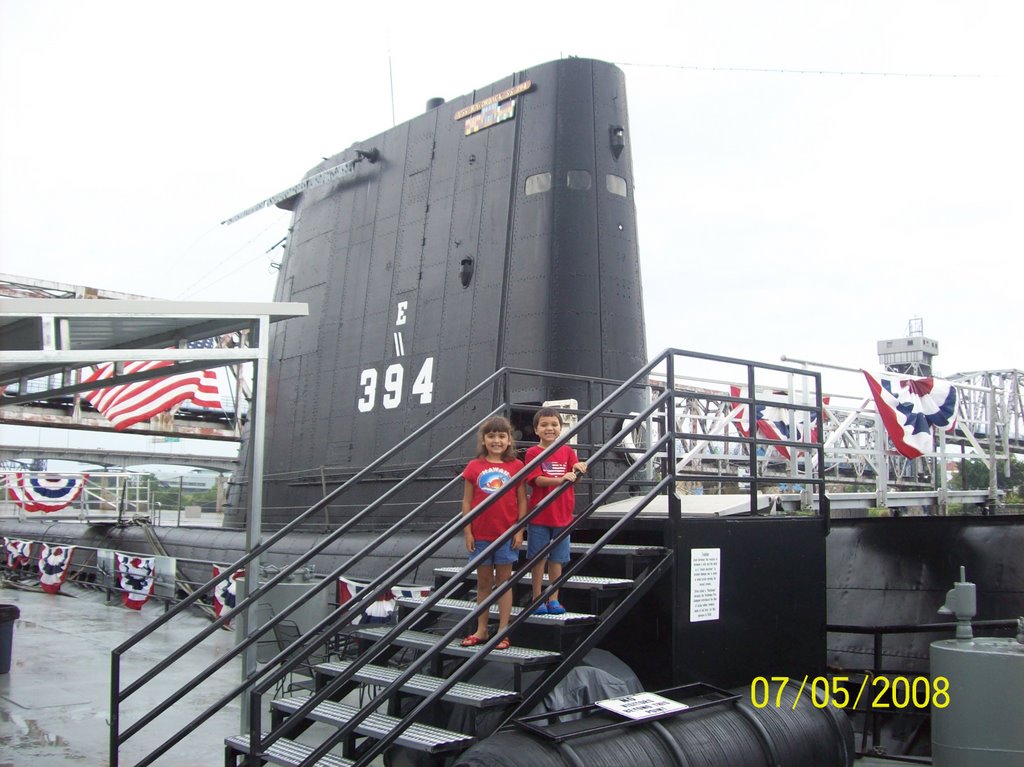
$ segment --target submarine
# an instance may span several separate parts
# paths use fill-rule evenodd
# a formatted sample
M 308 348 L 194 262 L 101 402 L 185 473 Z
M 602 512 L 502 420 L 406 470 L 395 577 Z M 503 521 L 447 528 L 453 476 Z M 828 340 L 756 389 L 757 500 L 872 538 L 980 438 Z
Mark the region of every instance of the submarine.
M 870 520 L 864 526 L 829 518 L 825 477 L 805 461 L 816 505 L 793 514 L 767 513 L 754 497 L 772 479 L 749 474 L 751 504 L 743 514 L 682 516 L 675 482 L 723 482 L 711 472 L 674 472 L 680 419 L 673 412 L 683 380 L 674 367 L 695 354 L 669 349 L 650 358 L 646 346 L 625 78 L 614 64 L 565 58 L 524 70 L 446 102 L 431 100 L 425 113 L 323 160 L 299 184 L 237 215 L 276 205 L 293 213 L 274 301 L 308 304 L 310 313 L 270 328 L 266 436 L 261 451 L 243 434 L 241 466 L 263 456 L 262 530 L 245 531 L 250 489 L 244 470 L 233 477 L 224 530 L 158 530 L 164 549 L 183 558 L 250 564 L 246 535 L 261 541 L 254 552 L 274 568 L 248 592 L 251 605 L 312 563 L 327 607 L 290 645 L 240 684 L 252 711 L 247 732 L 225 736 L 229 763 L 365 764 L 381 752 L 388 764 L 574 764 L 602 758 L 652 764 L 853 765 L 856 751 L 850 716 L 827 700 L 820 706 L 777 680 L 825 680 L 834 701 L 833 669 L 870 678 L 872 627 L 924 619 L 962 561 L 983 590 L 981 618 L 1014 615 L 1022 574 L 1005 566 L 1022 539 L 1020 520 Z M 496 650 L 498 635 L 471 653 L 451 646 L 466 622 L 474 619 L 473 582 L 460 549 L 458 475 L 474 451 L 476 425 L 496 411 L 510 418 L 521 447 L 533 442 L 532 415 L 545 404 L 563 412 L 565 433 L 594 467 L 578 490 L 573 562 L 563 585 L 570 618 L 538 615 L 520 589 L 511 630 L 513 650 Z M 617 699 L 655 690 L 684 708 L 663 711 L 633 729 L 581 699 L 580 724 L 530 722 L 530 713 L 563 681 L 607 675 L 621 663 L 636 686 Z M 812 396 L 791 409 L 823 423 L 821 378 L 805 370 L 697 354 L 729 368 L 743 382 L 801 376 Z M 363 627 L 358 621 L 384 591 L 428 580 L 431 596 L 401 596 L 394 624 Z M 63 523 L 45 532 L 97 546 L 146 546 L 144 536 L 128 528 L 72 534 Z M 112 691 L 111 766 L 118 764 L 118 746 L 148 726 L 150 716 L 122 729 L 119 706 L 139 688 L 134 682 Z M 274 696 L 276 683 L 304 667 L 312 668 L 313 694 Z M 340 636 L 346 636 L 344 666 L 314 668 L 313 659 Z M 919 675 L 927 645 L 890 644 L 884 658 L 910 656 Z M 319 745 L 299 742 L 312 720 L 338 728 Z M 470 681 L 491 688 L 487 702 L 469 703 L 454 687 Z M 711 400 L 757 408 L 752 385 L 747 393 L 707 394 Z M 338 578 L 360 578 L 366 590 L 347 599 L 332 593 Z M 360 708 L 342 702 L 364 683 L 379 688 Z M 808 456 L 823 447 L 809 435 L 787 446 Z M 757 429 L 720 439 L 757 449 Z M 272 632 L 293 614 L 285 606 L 258 630 Z M 187 608 L 217 587 L 213 580 L 168 613 Z M 459 716 L 459 708 L 498 708 L 497 716 Z M 157 758 L 188 733 L 175 733 L 142 764 Z M 429 672 L 435 686 L 425 693 L 412 680 Z M 400 666 L 399 648 L 421 655 Z M 590 727 L 611 727 L 612 737 L 595 736 Z M 641 425 L 661 418 L 661 432 Z M 908 750 L 920 739 L 901 736 Z
M 566 59 L 532 68 L 443 104 L 434 99 L 425 113 L 320 163 L 306 177 L 331 179 L 275 203 L 293 213 L 274 300 L 309 304 L 310 316 L 272 327 L 263 520 L 265 528 L 279 527 L 319 498 L 324 484 L 333 485 L 367 464 L 495 370 L 511 367 L 622 381 L 647 362 L 631 151 L 624 73 L 613 65 L 582 59 Z M 549 379 L 518 383 L 511 393 L 513 425 L 530 436 L 531 407 L 552 400 L 576 400 L 579 410 L 588 408 L 587 391 L 578 383 Z M 447 430 L 430 434 L 406 462 L 426 459 L 451 437 Z M 245 496 L 228 508 L 225 526 L 242 526 Z M 466 402 L 465 423 L 487 402 Z M 341 512 L 327 509 L 326 525 Z

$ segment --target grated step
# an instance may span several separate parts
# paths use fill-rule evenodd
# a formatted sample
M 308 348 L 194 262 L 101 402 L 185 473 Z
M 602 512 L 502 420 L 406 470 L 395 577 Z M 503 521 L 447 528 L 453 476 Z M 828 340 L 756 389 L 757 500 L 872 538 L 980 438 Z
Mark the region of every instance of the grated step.
M 512 691 L 460 682 L 452 686 L 441 698 L 446 701 L 480 708 L 505 705 L 516 702 L 520 696 Z M 354 675 L 354 679 L 361 682 L 378 685 L 388 685 L 399 677 L 401 670 L 375 665 L 366 665 Z M 401 688 L 403 692 L 424 696 L 431 694 L 447 680 L 424 674 L 415 674 Z M 351 665 L 350 661 L 317 664 L 316 670 L 324 675 L 333 676 L 341 674 Z
M 493 650 L 487 657 L 488 661 L 508 663 L 523 666 L 548 665 L 556 663 L 562 656 L 556 652 L 513 646 L 506 650 Z M 432 648 L 440 639 L 438 635 L 417 631 L 405 631 L 392 640 L 392 644 L 399 646 L 422 651 Z M 444 654 L 465 657 L 471 657 L 481 652 L 481 647 L 460 647 L 460 640 L 453 640 L 444 649 Z M 375 641 L 380 639 L 389 633 L 390 627 L 362 627 L 353 633 L 362 638 Z
M 602 590 L 623 589 L 632 587 L 634 581 L 630 579 L 589 576 L 573 576 L 560 588 L 571 588 L 589 590 Z M 449 578 L 460 572 L 461 568 L 453 567 L 440 567 L 434 569 L 434 575 L 438 577 Z M 532 583 L 532 574 L 528 572 L 521 577 L 520 581 L 525 584 Z M 550 580 L 546 572 L 542 578 L 546 585 Z M 476 576 L 475 572 L 470 574 L 469 578 L 475 580 Z
M 298 767 L 313 752 L 314 747 L 290 740 L 281 738 L 269 745 L 262 758 L 268 762 L 286 767 Z M 225 738 L 225 745 L 239 753 L 250 754 L 250 741 L 248 735 L 238 735 Z M 330 753 L 315 762 L 316 767 L 351 767 L 352 761 Z
M 561 615 L 544 614 L 540 615 L 530 615 L 525 622 L 532 624 L 565 626 L 572 625 L 584 625 L 598 622 L 598 616 L 592 614 L 573 612 L 569 611 Z M 467 613 L 476 606 L 475 602 L 466 600 L 442 599 L 435 604 L 433 609 L 440 612 L 463 614 Z M 405 607 L 414 608 L 425 602 L 427 598 L 413 597 L 396 599 L 397 604 Z M 498 607 L 495 603 L 490 609 L 490 614 L 493 618 L 498 616 Z M 523 612 L 523 608 L 513 606 L 511 615 L 516 616 Z
M 650 545 L 606 544 L 597 553 L 601 555 L 638 556 L 661 556 L 669 552 L 665 547 Z M 569 550 L 573 554 L 583 554 L 589 551 L 592 545 L 591 543 L 572 542 Z
M 423 724 L 412 723 L 394 740 L 394 744 L 429 753 L 465 749 L 475 742 L 475 737 Z M 323 701 L 311 711 L 308 718 L 335 726 L 343 726 L 360 711 L 356 707 L 330 701 Z M 355 727 L 355 732 L 365 736 L 379 738 L 392 732 L 402 720 L 375 711 Z M 270 706 L 279 711 L 291 714 L 310 699 L 304 695 L 273 700 Z

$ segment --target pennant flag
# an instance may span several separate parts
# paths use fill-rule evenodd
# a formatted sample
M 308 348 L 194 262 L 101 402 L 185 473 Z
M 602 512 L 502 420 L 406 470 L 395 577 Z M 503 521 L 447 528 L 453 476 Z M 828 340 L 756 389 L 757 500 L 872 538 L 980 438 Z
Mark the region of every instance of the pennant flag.
M 75 546 L 62 546 L 50 547 L 45 543 L 41 543 L 41 549 L 39 557 L 40 586 L 46 593 L 57 594 L 60 590 L 61 584 L 65 581 L 72 556 Z
M 396 599 L 402 597 L 425 596 L 430 593 L 430 587 L 411 586 L 413 587 L 393 587 L 375 600 L 360 616 L 353 620 L 353 624 L 362 624 L 389 623 L 396 609 Z M 338 591 L 339 606 L 344 604 L 364 590 L 368 584 L 339 576 Z
M 155 558 L 143 558 L 131 555 L 114 552 L 118 577 L 118 585 L 122 592 L 122 599 L 125 606 L 137 610 L 141 610 L 142 606 L 147 602 L 153 590 L 155 583 Z
M 245 577 L 245 569 L 238 569 L 226 579 L 219 582 L 213 590 L 213 605 L 216 617 L 220 617 L 234 609 L 237 598 L 237 579 Z M 217 578 L 227 569 L 224 567 L 213 565 L 213 577 Z
M 58 511 L 66 507 L 79 497 L 88 478 L 89 474 L 71 475 L 48 474 L 44 475 L 32 475 L 17 472 L 7 475 L 7 486 L 9 498 L 26 511 L 38 511 L 46 513 Z
M 880 418 L 897 451 L 908 458 L 915 458 L 934 449 L 931 430 L 933 426 L 949 431 L 955 429 L 957 417 L 957 391 L 950 382 L 935 378 L 905 379 L 883 375 L 877 380 L 866 371 L 862 371 L 871 390 Z
M 4 537 L 4 552 L 6 556 L 7 568 L 13 568 L 18 567 L 28 564 L 31 560 L 31 548 L 34 542 Z
M 756 407 L 756 417 L 757 431 L 761 438 L 771 441 L 793 441 L 815 443 L 819 437 L 819 424 L 817 411 L 798 411 L 765 403 L 758 403 Z M 745 437 L 749 437 L 747 405 L 740 405 L 735 418 L 735 425 L 739 433 Z M 771 445 L 787 461 L 791 455 L 788 447 L 784 445 Z M 742 387 L 730 386 L 730 392 L 733 397 L 744 396 Z M 810 426 L 808 435 L 804 436 L 803 427 L 806 420 L 806 416 L 810 416 Z M 791 416 L 795 422 L 795 436 L 791 435 L 790 421 Z M 823 405 L 828 405 L 829 397 L 823 397 Z M 803 450 L 797 450 L 798 455 L 802 454 Z
M 111 422 L 116 430 L 123 430 L 134 424 L 148 420 L 156 414 L 170 410 L 180 403 L 187 401 L 204 408 L 222 409 L 216 372 L 210 370 L 189 372 L 86 392 L 85 399 Z M 173 365 L 171 361 L 124 362 L 124 374 L 143 372 Z M 114 363 L 106 363 L 94 368 L 82 383 L 87 383 L 112 378 L 115 368 Z M 213 338 L 188 343 L 188 348 L 214 348 Z

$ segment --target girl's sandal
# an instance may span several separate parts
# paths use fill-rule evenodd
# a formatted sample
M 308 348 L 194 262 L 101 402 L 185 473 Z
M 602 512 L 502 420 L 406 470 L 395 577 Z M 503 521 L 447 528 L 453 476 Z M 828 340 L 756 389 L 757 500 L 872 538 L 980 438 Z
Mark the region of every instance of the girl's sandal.
M 472 647 L 481 644 L 486 641 L 486 639 L 482 639 L 474 634 L 472 634 L 464 638 L 461 642 L 461 647 Z
M 510 645 L 510 641 L 508 637 L 504 637 L 495 645 L 494 650 L 505 650 L 509 649 Z

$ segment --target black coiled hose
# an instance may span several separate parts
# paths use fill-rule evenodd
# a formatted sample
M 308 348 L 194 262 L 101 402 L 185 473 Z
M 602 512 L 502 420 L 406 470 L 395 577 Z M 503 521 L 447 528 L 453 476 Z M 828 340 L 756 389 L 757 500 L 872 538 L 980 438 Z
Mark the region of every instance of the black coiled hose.
M 829 706 L 815 707 L 806 690 L 799 700 L 791 684 L 779 695 L 777 686 L 770 688 L 769 705 L 758 709 L 749 702 L 749 689 L 738 692 L 739 700 L 598 734 L 580 736 L 559 743 L 525 731 L 510 729 L 497 733 L 465 752 L 453 767 L 851 767 L 855 754 L 852 726 L 844 713 Z M 575 731 L 583 724 L 590 726 L 620 721 L 613 715 L 598 711 L 580 722 L 550 725 L 551 732 Z

